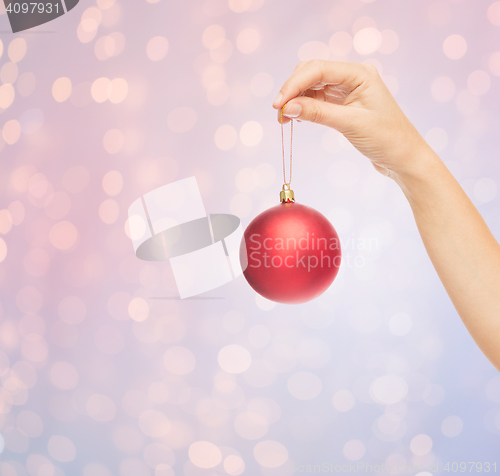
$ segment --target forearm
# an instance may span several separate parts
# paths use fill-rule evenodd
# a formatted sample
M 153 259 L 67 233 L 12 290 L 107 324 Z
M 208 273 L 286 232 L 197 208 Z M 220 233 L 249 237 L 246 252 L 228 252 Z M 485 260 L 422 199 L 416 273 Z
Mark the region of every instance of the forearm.
M 429 256 L 449 296 L 462 320 L 473 338 L 490 361 L 500 370 L 500 246 L 475 207 L 458 183 L 437 155 L 428 147 L 423 147 L 419 159 L 424 165 L 421 170 L 415 170 L 411 173 L 399 174 L 396 179 L 410 203 L 418 229 Z

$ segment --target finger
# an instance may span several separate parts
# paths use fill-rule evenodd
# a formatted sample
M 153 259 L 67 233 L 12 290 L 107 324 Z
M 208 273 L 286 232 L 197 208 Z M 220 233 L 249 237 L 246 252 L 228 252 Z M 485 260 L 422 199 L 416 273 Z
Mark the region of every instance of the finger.
M 303 96 L 294 99 L 287 104 L 284 109 L 283 118 L 287 117 L 293 119 L 307 121 L 325 125 L 333 128 L 343 133 L 349 130 L 352 123 L 356 116 L 360 111 L 355 108 L 326 102 Z
M 319 82 L 330 84 L 341 84 L 347 86 L 349 90 L 353 90 L 360 85 L 366 75 L 371 71 L 370 66 L 363 64 L 355 63 L 337 62 L 318 60 L 312 60 L 307 63 L 292 73 L 290 77 L 286 80 L 273 104 L 273 108 L 280 108 L 288 101 L 298 96 L 305 91 Z
M 277 111 L 277 119 L 279 123 L 287 124 L 290 120 L 290 118 L 289 118 L 284 115 L 281 118 L 281 109 L 280 109 L 278 110 Z

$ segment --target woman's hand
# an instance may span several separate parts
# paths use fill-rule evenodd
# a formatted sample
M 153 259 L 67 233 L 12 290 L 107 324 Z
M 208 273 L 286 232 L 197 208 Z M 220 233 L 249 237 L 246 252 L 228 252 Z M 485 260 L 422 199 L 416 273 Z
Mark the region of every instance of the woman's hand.
M 299 65 L 283 86 L 273 106 L 279 110 L 286 104 L 284 115 L 323 124 L 341 131 L 356 148 L 370 159 L 377 170 L 395 179 L 408 199 L 424 244 L 437 272 L 457 311 L 471 335 L 483 352 L 500 372 L 500 246 L 477 210 L 443 162 L 425 141 L 401 110 L 373 66 L 364 64 L 331 62 L 314 60 Z
M 422 149 L 430 147 L 405 115 L 380 77 L 376 68 L 372 64 L 349 63 L 313 60 L 307 62 L 299 63 L 292 74 L 283 85 L 273 105 L 278 111 L 279 120 L 281 109 L 286 103 L 283 114 L 286 117 L 318 123 L 334 128 L 340 132 L 363 154 L 368 157 L 378 171 L 397 180 L 399 175 L 418 173 L 427 165 L 420 160 Z

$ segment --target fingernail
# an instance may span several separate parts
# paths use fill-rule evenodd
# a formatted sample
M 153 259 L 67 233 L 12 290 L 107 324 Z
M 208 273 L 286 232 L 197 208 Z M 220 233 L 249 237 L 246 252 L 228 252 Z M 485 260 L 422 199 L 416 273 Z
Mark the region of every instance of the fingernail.
M 299 117 L 302 111 L 302 108 L 300 104 L 297 103 L 293 103 L 288 105 L 284 108 L 283 115 L 290 118 L 294 118 Z
M 279 104 L 281 103 L 283 96 L 281 92 L 279 92 L 273 103 L 273 106 L 278 107 Z

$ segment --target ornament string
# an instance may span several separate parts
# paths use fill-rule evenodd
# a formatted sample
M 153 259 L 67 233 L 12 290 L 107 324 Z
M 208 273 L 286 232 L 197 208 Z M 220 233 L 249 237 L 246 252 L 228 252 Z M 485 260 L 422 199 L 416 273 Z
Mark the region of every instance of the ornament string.
M 291 128 L 290 147 L 290 171 L 289 180 L 287 183 L 286 177 L 285 154 L 284 136 L 283 123 L 283 111 L 286 104 L 281 108 L 281 125 L 282 147 L 283 173 L 284 184 L 289 190 L 292 177 L 292 154 L 293 132 L 293 119 L 290 119 Z

